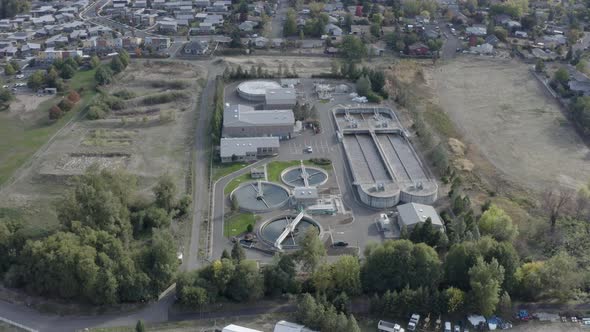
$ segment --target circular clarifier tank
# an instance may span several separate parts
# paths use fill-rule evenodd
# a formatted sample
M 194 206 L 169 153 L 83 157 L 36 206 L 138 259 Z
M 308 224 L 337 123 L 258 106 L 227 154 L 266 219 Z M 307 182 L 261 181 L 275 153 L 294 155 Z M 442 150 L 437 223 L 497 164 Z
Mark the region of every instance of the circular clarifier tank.
M 283 207 L 289 201 L 289 193 L 287 189 L 277 184 L 264 181 L 259 181 L 255 182 L 250 182 L 242 184 L 231 193 L 230 198 L 236 201 L 240 209 L 255 212 L 264 212 L 269 211 Z
M 306 186 L 305 179 L 307 179 L 307 186 L 314 186 L 316 187 L 322 185 L 326 182 L 328 178 L 328 174 L 322 169 L 314 167 L 301 166 L 297 166 L 286 169 L 281 175 L 282 181 L 286 184 L 292 187 L 302 187 Z
M 237 90 L 238 94 L 243 98 L 252 101 L 265 101 L 266 91 L 272 89 L 278 89 L 282 87 L 278 82 L 274 81 L 264 80 L 252 80 L 250 81 L 246 81 L 238 85 Z
M 259 231 L 259 237 L 267 243 L 276 247 L 276 242 L 290 224 L 296 220 L 297 216 L 283 216 L 266 222 L 261 227 Z M 320 228 L 318 224 L 308 217 L 304 216 L 296 225 L 291 232 L 288 232 L 281 243 L 280 242 L 281 249 L 296 249 L 301 240 L 304 236 L 309 227 L 316 228 L 318 234 L 320 234 Z

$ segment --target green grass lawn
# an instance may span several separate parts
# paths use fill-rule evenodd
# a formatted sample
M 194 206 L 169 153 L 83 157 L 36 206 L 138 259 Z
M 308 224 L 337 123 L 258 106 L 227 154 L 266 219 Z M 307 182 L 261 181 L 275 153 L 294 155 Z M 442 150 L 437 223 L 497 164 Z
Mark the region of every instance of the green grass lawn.
M 94 90 L 94 70 L 79 72 L 72 78 L 68 84 L 70 88 L 74 89 L 85 88 L 81 95 L 81 100 L 74 108 L 58 121 L 50 122 L 47 116 L 49 108 L 56 104 L 60 101 L 61 97 L 56 96 L 40 104 L 34 112 L 33 116 L 26 120 L 21 120 L 17 117 L 11 116 L 0 112 L 0 185 L 9 179 L 16 169 L 22 165 L 53 135 L 61 128 L 81 110 L 85 108 L 90 101 L 96 94 Z
M 228 163 L 226 164 L 218 163 L 213 165 L 211 177 L 214 182 L 221 178 L 225 176 L 241 169 L 247 166 L 247 164 L 243 163 Z
M 232 216 L 224 220 L 224 236 L 228 237 L 235 236 L 239 235 L 247 231 L 248 224 L 254 226 L 256 222 L 256 218 L 254 214 L 250 213 L 239 213 Z
M 282 171 L 288 167 L 300 165 L 300 161 L 298 160 L 294 160 L 292 161 L 274 161 L 267 164 L 267 170 L 268 180 L 272 182 L 276 182 L 280 183 L 281 181 L 280 176 Z
M 230 182 L 228 183 L 224 189 L 224 195 L 228 195 L 242 183 L 243 183 L 252 179 L 249 172 L 246 173 L 241 175 L 235 178 Z

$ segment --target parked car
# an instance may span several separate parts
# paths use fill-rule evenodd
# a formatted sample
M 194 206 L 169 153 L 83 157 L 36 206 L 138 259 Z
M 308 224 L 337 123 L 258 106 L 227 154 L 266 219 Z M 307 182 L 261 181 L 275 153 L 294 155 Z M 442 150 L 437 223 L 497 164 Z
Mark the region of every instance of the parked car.
M 311 146 L 307 146 L 304 151 L 307 153 L 313 153 L 313 147 Z
M 412 315 L 408 324 L 408 330 L 411 331 L 415 331 L 416 329 L 420 319 L 420 315 L 416 314 L 412 314 Z
M 444 324 L 444 332 L 452 332 L 451 329 L 451 323 L 447 321 Z
M 346 242 L 342 241 L 338 241 L 333 244 L 333 247 L 347 247 L 349 244 Z
M 455 325 L 454 328 L 454 332 L 461 332 L 461 327 L 459 325 Z

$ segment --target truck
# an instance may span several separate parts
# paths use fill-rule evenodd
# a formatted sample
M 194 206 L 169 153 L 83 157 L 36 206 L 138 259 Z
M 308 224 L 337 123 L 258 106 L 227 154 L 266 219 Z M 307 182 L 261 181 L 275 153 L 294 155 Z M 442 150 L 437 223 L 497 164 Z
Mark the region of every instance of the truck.
M 408 324 L 408 331 L 415 331 L 419 322 L 420 318 L 420 315 L 418 314 L 412 314 L 412 315 Z

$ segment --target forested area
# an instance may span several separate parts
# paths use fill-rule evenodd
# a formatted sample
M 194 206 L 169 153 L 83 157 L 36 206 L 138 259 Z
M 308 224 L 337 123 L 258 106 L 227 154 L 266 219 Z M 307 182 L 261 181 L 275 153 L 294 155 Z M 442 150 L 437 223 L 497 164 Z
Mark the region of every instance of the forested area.
M 11 18 L 18 14 L 24 13 L 29 10 L 31 5 L 30 0 L 0 0 L 0 19 Z
M 186 199 L 176 200 L 176 187 L 168 176 L 162 176 L 153 190 L 154 199 L 148 199 L 137 192 L 137 180 L 135 176 L 121 172 L 111 172 L 92 168 L 88 173 L 78 178 L 73 187 L 56 205 L 60 226 L 59 230 L 45 236 L 29 237 L 18 220 L 0 220 L 0 273 L 6 286 L 22 288 L 31 293 L 98 304 L 111 304 L 121 302 L 132 302 L 154 299 L 173 282 L 178 265 L 176 242 L 168 229 L 173 219 L 186 214 L 189 206 Z

